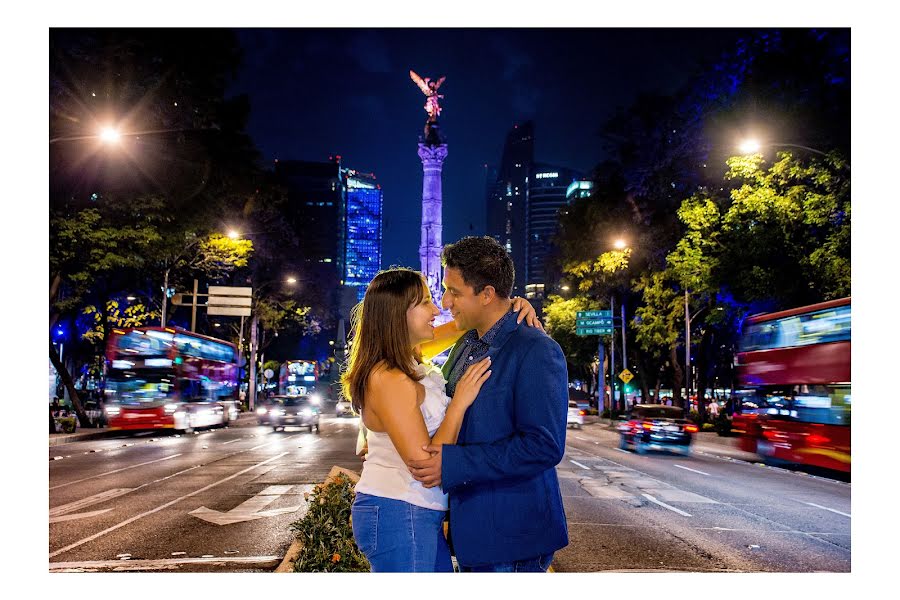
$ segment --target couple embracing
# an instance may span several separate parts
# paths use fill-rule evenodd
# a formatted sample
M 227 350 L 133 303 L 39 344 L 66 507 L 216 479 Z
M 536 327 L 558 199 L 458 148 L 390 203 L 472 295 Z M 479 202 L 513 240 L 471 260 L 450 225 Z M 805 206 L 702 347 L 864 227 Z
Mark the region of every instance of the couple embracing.
M 528 301 L 511 298 L 514 276 L 513 262 L 503 247 L 490 237 L 468 237 L 443 249 L 444 281 L 443 307 L 450 311 L 454 320 L 435 329 L 432 322 L 439 313 L 421 273 L 407 269 L 392 269 L 379 273 L 370 284 L 354 318 L 349 366 L 342 379 L 344 390 L 368 431 L 368 451 L 352 508 L 353 537 L 375 572 L 453 572 L 450 550 L 442 529 L 449 508 L 449 537 L 461 572 L 547 571 L 555 552 L 568 544 L 567 526 L 555 467 L 564 455 L 568 393 L 566 363 L 559 345 L 545 334 Z M 442 372 L 426 360 L 454 345 Z

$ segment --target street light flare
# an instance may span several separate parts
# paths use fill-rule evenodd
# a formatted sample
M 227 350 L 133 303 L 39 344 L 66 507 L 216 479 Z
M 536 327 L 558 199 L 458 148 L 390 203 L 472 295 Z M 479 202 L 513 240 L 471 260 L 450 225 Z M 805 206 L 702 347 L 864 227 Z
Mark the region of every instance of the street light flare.
M 230 239 L 235 240 L 239 238 L 241 233 L 235 230 L 230 230 L 227 235 Z
M 753 154 L 758 152 L 761 148 L 761 144 L 757 140 L 753 139 L 747 139 L 740 144 L 739 149 L 742 154 Z
M 623 239 L 619 238 L 621 239 L 617 239 L 614 243 L 615 248 L 620 250 L 625 248 L 627 246 L 627 242 Z
M 103 142 L 108 143 L 114 143 L 118 142 L 121 136 L 119 132 L 115 128 L 111 127 L 105 127 L 100 133 L 100 137 Z
M 290 277 L 285 281 L 289 284 L 294 284 L 297 282 L 296 278 L 292 277 Z

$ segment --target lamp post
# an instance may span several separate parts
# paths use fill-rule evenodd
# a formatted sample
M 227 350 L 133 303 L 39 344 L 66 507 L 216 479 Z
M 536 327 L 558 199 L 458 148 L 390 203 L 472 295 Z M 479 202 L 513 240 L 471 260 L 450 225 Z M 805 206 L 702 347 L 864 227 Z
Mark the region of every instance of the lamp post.
M 611 348 L 610 358 L 611 382 L 610 418 L 612 414 L 613 407 L 617 407 L 615 392 L 616 380 L 617 376 L 615 370 L 615 328 L 613 325 L 613 333 L 610 344 Z M 623 293 L 620 304 L 622 344 L 622 360 L 623 370 L 627 369 L 626 321 L 625 316 L 625 302 Z M 625 238 L 620 237 L 614 240 L 613 245 L 615 249 L 624 253 L 630 250 L 628 242 Z M 610 309 L 614 325 L 615 313 L 614 296 L 610 295 Z M 625 406 L 624 388 L 622 388 L 622 405 Z

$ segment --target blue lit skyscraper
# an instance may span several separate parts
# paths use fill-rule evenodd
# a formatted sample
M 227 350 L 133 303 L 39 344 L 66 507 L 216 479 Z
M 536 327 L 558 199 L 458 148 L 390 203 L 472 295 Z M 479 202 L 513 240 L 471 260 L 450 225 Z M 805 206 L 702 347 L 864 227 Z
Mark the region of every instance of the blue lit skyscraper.
M 375 183 L 375 176 L 348 169 L 346 173 L 346 198 L 345 263 L 344 284 L 356 288 L 357 301 L 362 300 L 366 287 L 381 268 L 382 242 L 382 191 L 379 184 Z

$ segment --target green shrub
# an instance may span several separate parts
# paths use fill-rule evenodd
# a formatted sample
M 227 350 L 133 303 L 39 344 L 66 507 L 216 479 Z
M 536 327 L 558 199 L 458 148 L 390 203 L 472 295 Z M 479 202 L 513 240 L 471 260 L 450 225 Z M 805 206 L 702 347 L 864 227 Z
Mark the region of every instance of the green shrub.
M 708 423 L 703 423 L 701 427 L 701 431 L 705 432 L 708 431 L 712 431 L 716 428 L 715 424 L 707 422 Z
M 76 417 L 58 417 L 57 420 L 59 423 L 63 433 L 74 433 L 76 429 Z
M 302 548 L 294 563 L 294 572 L 370 572 L 370 566 L 364 555 L 358 549 L 353 538 L 351 523 L 351 508 L 355 495 L 352 482 L 345 474 L 339 474 L 329 483 L 317 485 L 305 500 L 309 503 L 309 509 L 302 519 L 293 523 L 291 528 L 302 543 Z

